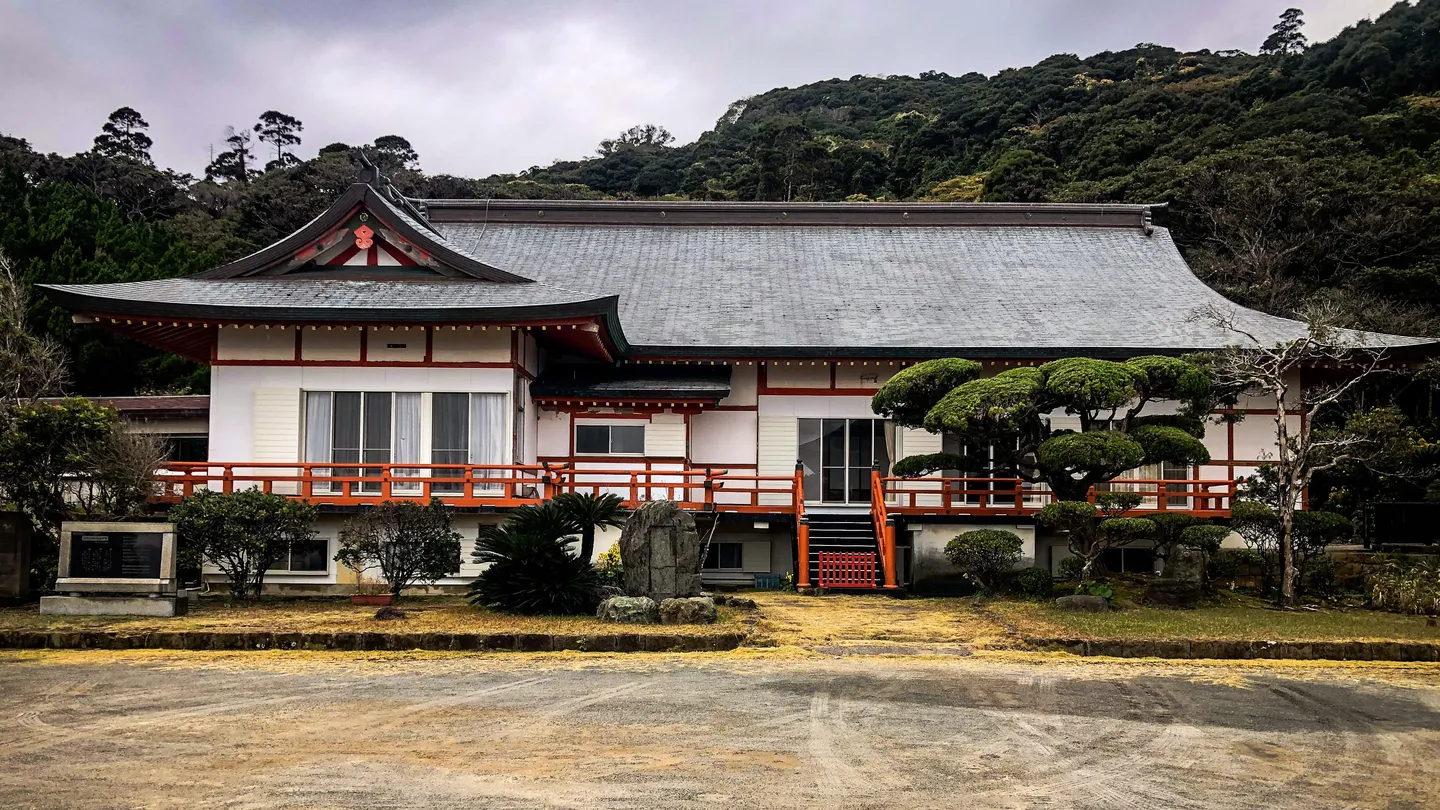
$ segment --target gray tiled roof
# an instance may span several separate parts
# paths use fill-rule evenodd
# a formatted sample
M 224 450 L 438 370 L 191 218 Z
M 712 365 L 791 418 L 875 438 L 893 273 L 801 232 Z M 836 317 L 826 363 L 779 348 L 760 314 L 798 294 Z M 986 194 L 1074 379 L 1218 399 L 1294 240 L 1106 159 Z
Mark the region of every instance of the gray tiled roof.
M 552 203 L 531 201 L 432 203 L 435 223 L 422 223 L 368 187 L 356 186 L 329 210 L 333 216 L 360 202 L 376 206 L 454 262 L 470 265 L 467 277 L 442 280 L 359 280 L 374 269 L 337 267 L 322 276 L 234 277 L 234 267 L 249 274 L 289 255 L 286 241 L 202 277 L 97 285 L 48 285 L 58 303 L 83 312 L 166 317 L 385 320 L 503 319 L 508 314 L 602 316 L 622 353 L 730 356 L 930 356 L 960 352 L 978 356 L 1044 357 L 1065 354 L 1123 355 L 1141 352 L 1183 352 L 1236 342 L 1234 334 L 1191 316 L 1201 307 L 1219 307 L 1266 344 L 1302 336 L 1304 324 L 1237 307 L 1194 277 L 1165 228 L 1149 227 L 1145 206 L 854 205 Z M 1370 342 L 1393 346 L 1428 344 L 1420 339 L 1378 335 Z M 288 239 L 297 244 L 315 236 L 299 232 Z
M 229 313 L 238 318 L 256 310 L 272 310 L 279 317 L 313 315 L 316 311 L 361 314 L 368 310 L 386 314 L 398 308 L 429 312 L 448 311 L 501 310 L 524 306 L 544 307 L 587 304 L 604 300 L 604 296 L 564 289 L 548 283 L 514 283 L 473 280 L 398 281 L 318 279 L 299 277 L 278 277 L 259 279 L 204 279 L 191 277 L 97 285 L 44 285 L 46 289 L 69 295 L 102 298 L 106 303 L 119 302 L 104 311 L 128 314 L 125 303 L 199 307 L 209 310 L 208 317 L 223 318 Z
M 548 366 L 530 386 L 531 396 L 538 398 L 572 397 L 576 398 L 609 397 L 620 399 L 652 398 L 665 399 L 721 399 L 730 394 L 730 368 L 724 365 L 706 366 L 697 365 L 671 366 L 628 366 L 622 369 L 608 366 L 559 364 Z
M 709 348 L 800 347 L 815 349 L 989 349 L 1016 354 L 1094 349 L 1190 350 L 1234 343 L 1233 335 L 1189 317 L 1200 307 L 1213 305 L 1236 311 L 1239 323 L 1267 344 L 1303 335 L 1303 324 L 1237 307 L 1194 277 L 1165 229 L 1044 226 L 895 227 L 891 226 L 644 226 L 524 225 L 491 222 L 439 224 L 451 242 L 505 271 L 566 287 L 619 296 L 620 318 L 632 346 Z M 1382 341 L 1398 345 L 1425 341 L 1402 338 Z

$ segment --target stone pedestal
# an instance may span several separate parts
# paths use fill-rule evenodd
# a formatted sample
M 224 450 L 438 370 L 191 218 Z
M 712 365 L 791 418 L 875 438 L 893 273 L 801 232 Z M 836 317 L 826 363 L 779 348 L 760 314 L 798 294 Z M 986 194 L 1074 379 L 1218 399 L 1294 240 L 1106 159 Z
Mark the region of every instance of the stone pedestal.
M 56 596 L 43 596 L 40 601 L 40 613 L 47 615 L 85 616 L 90 615 L 127 615 L 171 618 L 186 615 L 189 602 L 187 598 L 171 597 L 122 596 Z
M 693 517 L 669 501 L 654 501 L 645 504 L 632 513 L 623 529 L 619 544 L 625 575 L 625 591 L 630 596 L 646 596 L 658 603 L 666 599 L 698 596 L 702 590 L 700 571 L 700 541 Z

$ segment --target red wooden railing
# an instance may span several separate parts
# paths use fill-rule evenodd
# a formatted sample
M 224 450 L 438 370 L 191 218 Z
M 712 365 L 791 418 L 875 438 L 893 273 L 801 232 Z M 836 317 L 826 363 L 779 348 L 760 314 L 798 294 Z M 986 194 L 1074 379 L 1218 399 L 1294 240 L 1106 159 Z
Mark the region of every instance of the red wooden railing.
M 1036 487 L 1017 478 L 915 478 L 877 477 L 878 483 L 871 499 L 884 502 L 886 514 L 917 515 L 955 515 L 1020 516 L 1034 514 L 1055 498 L 1047 488 Z M 1228 517 L 1237 484 L 1232 480 L 1169 479 L 1118 479 L 1101 486 L 1102 490 L 1135 492 L 1143 498 L 1136 511 L 1159 511 L 1180 512 L 1205 517 Z M 1087 498 L 1094 503 L 1096 488 L 1092 488 Z
M 871 490 L 872 500 L 871 509 L 883 573 L 884 588 L 897 588 L 896 560 L 895 523 L 888 513 L 888 508 L 884 494 L 883 479 L 878 471 L 872 471 L 872 483 Z
M 829 587 L 874 588 L 876 584 L 875 568 L 877 555 L 873 552 L 819 552 L 818 557 L 818 587 Z
M 201 489 L 229 492 L 252 487 L 324 505 L 343 506 L 372 505 L 388 499 L 428 500 L 433 496 L 457 506 L 509 507 L 539 503 L 563 492 L 616 493 L 631 507 L 650 500 L 671 499 L 686 509 L 765 513 L 794 513 L 802 501 L 798 477 L 733 474 L 723 469 L 580 469 L 539 465 L 497 465 L 389 463 L 383 464 L 284 462 L 167 462 L 157 472 L 156 502 L 176 502 Z

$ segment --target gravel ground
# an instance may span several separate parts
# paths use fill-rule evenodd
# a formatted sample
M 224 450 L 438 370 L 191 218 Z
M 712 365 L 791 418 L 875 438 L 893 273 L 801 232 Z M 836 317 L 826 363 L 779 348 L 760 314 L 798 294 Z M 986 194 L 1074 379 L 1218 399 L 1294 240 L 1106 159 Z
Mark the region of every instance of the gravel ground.
M 727 808 L 808 806 L 830 808 L 1440 808 L 1440 669 L 1107 663 L 1063 664 L 1041 656 L 851 657 L 821 659 L 797 654 L 706 656 L 481 656 L 48 652 L 0 654 L 0 808 Z

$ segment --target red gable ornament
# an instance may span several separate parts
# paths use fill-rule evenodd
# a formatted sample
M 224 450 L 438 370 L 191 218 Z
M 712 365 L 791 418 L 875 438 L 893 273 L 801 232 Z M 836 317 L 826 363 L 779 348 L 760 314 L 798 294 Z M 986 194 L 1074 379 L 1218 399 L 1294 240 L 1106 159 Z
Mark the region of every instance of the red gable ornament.
M 361 225 L 355 232 L 355 244 L 357 248 L 362 250 L 370 248 L 373 242 L 374 231 L 367 225 Z

